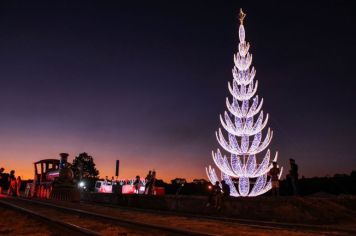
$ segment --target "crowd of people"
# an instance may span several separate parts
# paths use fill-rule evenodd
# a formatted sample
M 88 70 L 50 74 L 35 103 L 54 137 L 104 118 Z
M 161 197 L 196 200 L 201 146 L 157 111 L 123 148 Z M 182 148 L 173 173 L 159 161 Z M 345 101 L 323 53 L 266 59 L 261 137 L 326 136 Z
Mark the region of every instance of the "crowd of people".
M 210 193 L 208 199 L 207 207 L 212 207 L 218 210 L 222 208 L 224 201 L 230 197 L 230 188 L 228 184 L 223 180 L 220 182 L 217 180 L 213 186 L 210 186 Z M 298 166 L 294 159 L 290 159 L 290 168 L 289 172 L 286 176 L 289 195 L 298 195 L 298 190 L 297 185 L 298 179 Z M 273 196 L 279 196 L 279 186 L 280 188 L 279 181 L 280 171 L 281 171 L 276 162 L 272 162 L 272 167 L 268 173 L 268 175 L 271 180 L 272 187 L 271 191 Z
M 156 182 L 156 171 L 154 170 L 149 170 L 149 171 L 144 181 L 143 181 L 139 175 L 136 176 L 133 182 L 128 182 L 134 186 L 134 193 L 137 194 L 153 195 L 156 193 L 154 193 Z M 119 182 L 112 177 L 110 181 L 107 175 L 104 180 L 103 186 L 104 185 L 117 185 Z M 121 182 L 120 185 L 122 185 Z
M 0 194 L 3 194 L 5 189 L 7 189 L 7 194 L 13 196 L 20 196 L 21 181 L 21 177 L 19 176 L 16 178 L 14 169 L 9 172 L 11 173 L 5 173 L 5 168 L 0 168 Z M 209 196 L 207 206 L 211 206 L 217 209 L 220 209 L 222 205 L 222 202 L 230 196 L 230 188 L 228 184 L 222 179 L 221 183 L 218 181 L 211 187 Z M 298 166 L 294 159 L 289 159 L 290 164 L 290 168 L 289 172 L 286 176 L 287 187 L 289 195 L 298 195 Z M 272 167 L 269 172 L 268 175 L 271 180 L 272 185 L 272 189 L 271 191 L 273 196 L 279 196 L 279 190 L 280 186 L 279 181 L 280 169 L 276 162 L 272 162 Z M 156 182 L 156 170 L 150 170 L 145 178 L 144 187 L 145 187 L 144 194 L 149 195 L 153 195 Z M 136 176 L 135 180 L 133 183 L 135 189 L 135 193 L 138 194 L 143 184 L 142 184 L 140 176 Z M 106 177 L 105 182 L 110 180 Z M 114 182 L 114 177 L 112 177 L 112 182 Z
M 11 196 L 20 196 L 21 181 L 21 177 L 19 175 L 16 179 L 15 173 L 15 170 L 11 170 L 9 174 L 7 173 L 5 173 L 5 169 L 4 168 L 0 168 L 0 194 L 4 194 L 4 191 L 7 187 L 7 194 Z
M 153 195 L 154 193 L 154 189 L 156 181 L 156 172 L 154 169 L 152 172 L 150 169 L 145 179 L 144 186 L 145 187 L 144 194 L 147 195 Z M 138 175 L 137 175 L 134 182 L 133 183 L 135 189 L 135 193 L 138 194 L 140 193 L 140 189 L 142 185 L 140 176 Z
M 293 158 L 289 159 L 290 164 L 290 168 L 289 173 L 286 175 L 288 195 L 298 195 L 298 180 L 299 176 L 298 171 L 298 166 L 295 161 Z M 272 185 L 272 195 L 277 196 L 279 196 L 279 188 L 280 188 L 279 184 L 279 180 L 280 170 L 276 162 L 273 162 L 273 166 L 269 172 L 269 175 L 271 179 Z
M 224 181 L 226 180 L 222 180 L 220 185 L 220 181 L 216 181 L 214 185 L 211 188 L 211 189 L 208 200 L 207 207 L 212 207 L 218 209 L 216 210 L 220 210 L 222 206 L 222 202 L 229 198 L 230 196 L 230 186 Z

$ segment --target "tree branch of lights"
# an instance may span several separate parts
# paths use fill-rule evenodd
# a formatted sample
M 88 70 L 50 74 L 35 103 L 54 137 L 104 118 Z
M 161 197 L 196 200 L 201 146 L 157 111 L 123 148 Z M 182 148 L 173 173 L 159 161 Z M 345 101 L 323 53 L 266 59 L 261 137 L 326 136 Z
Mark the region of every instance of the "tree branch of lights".
M 256 71 L 254 67 L 250 68 L 252 61 L 252 56 L 249 52 L 250 44 L 245 41 L 245 30 L 243 22 L 246 15 L 240 10 L 239 42 L 238 51 L 234 56 L 234 62 L 235 66 L 232 70 L 233 78 L 232 85 L 228 82 L 228 89 L 232 96 L 232 103 L 226 97 L 226 104 L 228 112 L 225 110 L 224 116 L 220 115 L 221 124 L 227 133 L 227 139 L 220 128 L 216 134 L 217 140 L 221 147 L 231 155 L 229 156 L 223 155 L 218 148 L 216 152 L 212 152 L 213 161 L 221 172 L 221 179 L 225 181 L 230 187 L 230 195 L 235 197 L 244 196 L 257 196 L 269 191 L 272 187 L 271 180 L 267 181 L 267 174 L 272 167 L 270 150 L 268 149 L 262 160 L 258 164 L 256 154 L 260 153 L 265 150 L 272 140 L 273 132 L 269 127 L 262 140 L 263 131 L 267 124 L 269 116 L 264 114 L 262 110 L 263 99 L 259 99 L 258 95 L 255 95 L 258 87 L 258 81 L 254 81 Z M 213 184 L 219 180 L 214 168 L 210 166 L 205 170 L 209 179 Z M 278 155 L 277 151 L 272 161 L 277 161 Z M 280 178 L 283 170 L 281 167 Z

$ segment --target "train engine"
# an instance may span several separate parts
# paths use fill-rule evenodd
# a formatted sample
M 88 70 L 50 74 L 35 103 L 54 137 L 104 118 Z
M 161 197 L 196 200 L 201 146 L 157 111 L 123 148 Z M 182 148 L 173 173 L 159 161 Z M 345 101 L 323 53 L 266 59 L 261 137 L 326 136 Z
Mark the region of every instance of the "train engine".
M 74 175 L 67 160 L 69 155 L 66 153 L 60 153 L 60 160 L 56 159 L 45 159 L 34 163 L 34 171 L 35 169 L 34 181 L 27 187 L 28 191 L 26 195 L 30 197 L 34 197 L 44 199 L 66 200 L 69 201 L 79 201 L 80 197 L 80 193 L 76 186 L 74 182 Z

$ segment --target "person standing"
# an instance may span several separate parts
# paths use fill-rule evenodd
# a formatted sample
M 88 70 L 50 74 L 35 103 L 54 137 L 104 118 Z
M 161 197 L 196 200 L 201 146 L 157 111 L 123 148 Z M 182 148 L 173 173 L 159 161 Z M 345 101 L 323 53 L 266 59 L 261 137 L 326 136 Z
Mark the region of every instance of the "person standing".
M 4 193 L 3 192 L 3 190 L 5 187 L 6 179 L 5 181 L 4 171 L 5 169 L 4 168 L 0 168 L 0 194 Z
M 149 187 L 151 183 L 152 176 L 152 172 L 150 169 L 145 179 L 145 194 L 149 194 Z
M 157 171 L 153 170 L 151 176 L 151 178 L 148 191 L 149 193 L 149 195 L 153 195 L 154 193 L 155 188 L 156 176 L 156 172 Z
M 291 158 L 290 161 L 290 170 L 289 172 L 290 176 L 290 180 L 293 193 L 293 195 L 297 195 L 298 193 L 298 187 L 297 189 L 298 181 L 298 176 L 299 178 L 298 170 L 298 166 L 295 162 L 295 160 Z
M 137 175 L 135 180 L 133 184 L 135 189 L 135 193 L 138 194 L 139 194 L 139 190 L 141 185 L 140 182 L 140 176 Z
M 10 174 L 8 178 L 9 184 L 8 195 L 13 196 L 17 195 L 16 194 L 17 189 L 16 185 L 16 181 L 15 172 L 16 171 L 12 170 L 11 169 Z
M 20 193 L 21 185 L 22 181 L 20 176 L 18 176 L 16 180 L 16 194 L 19 198 L 20 197 Z
M 220 186 L 219 181 L 216 181 L 215 185 L 213 187 L 213 191 L 215 199 L 215 203 L 214 205 L 216 209 L 220 210 L 221 208 L 221 202 L 222 194 L 222 190 Z
M 222 187 L 223 195 L 224 200 L 228 198 L 229 196 L 230 198 L 230 186 L 224 181 L 226 180 L 222 180 L 221 183 Z
M 275 196 L 279 196 L 279 178 L 280 170 L 278 166 L 277 167 L 277 162 L 274 161 L 273 164 L 273 166 L 269 172 L 270 177 L 271 175 L 272 189 L 272 194 Z
M 230 186 L 225 182 L 227 181 L 223 180 L 221 182 L 222 190 L 223 194 L 222 192 L 222 201 L 221 206 L 224 206 L 227 199 L 229 199 L 230 195 Z

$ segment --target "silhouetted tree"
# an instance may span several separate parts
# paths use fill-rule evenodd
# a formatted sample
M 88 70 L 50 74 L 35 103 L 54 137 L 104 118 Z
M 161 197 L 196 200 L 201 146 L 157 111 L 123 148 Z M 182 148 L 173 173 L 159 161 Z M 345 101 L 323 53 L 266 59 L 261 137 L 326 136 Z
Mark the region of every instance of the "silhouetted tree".
M 85 153 L 80 153 L 73 161 L 71 168 L 72 168 L 74 174 L 74 178 L 77 180 L 86 179 L 97 179 L 100 172 L 96 169 L 95 165 L 96 166 L 94 162 L 93 157 L 84 152 Z

